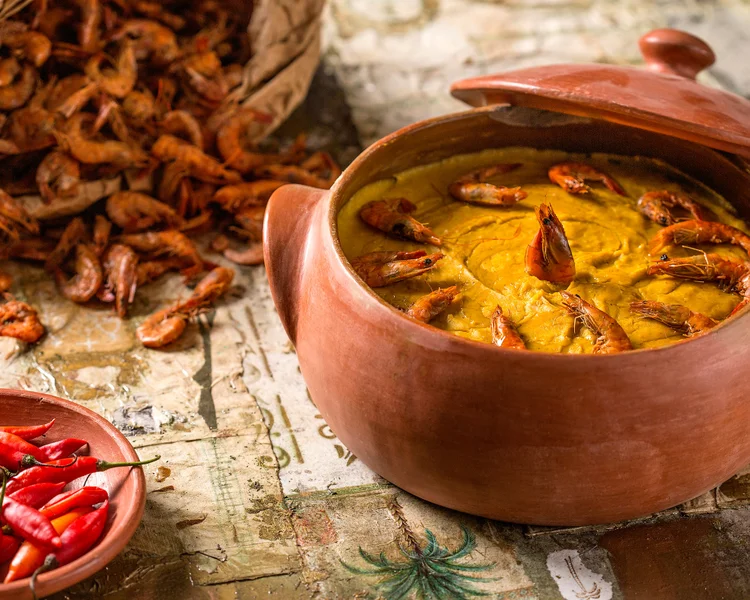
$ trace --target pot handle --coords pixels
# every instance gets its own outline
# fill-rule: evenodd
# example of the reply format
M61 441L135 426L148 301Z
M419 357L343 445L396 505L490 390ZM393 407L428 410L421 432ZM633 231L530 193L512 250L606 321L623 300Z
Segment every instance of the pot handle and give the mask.
M264 260L273 300L285 330L292 343L296 343L296 332L298 316L298 307L305 265L306 248L312 224L312 220L317 204L328 195L330 191L299 185L285 185L274 192L269 200L265 214L263 234L264 246Z

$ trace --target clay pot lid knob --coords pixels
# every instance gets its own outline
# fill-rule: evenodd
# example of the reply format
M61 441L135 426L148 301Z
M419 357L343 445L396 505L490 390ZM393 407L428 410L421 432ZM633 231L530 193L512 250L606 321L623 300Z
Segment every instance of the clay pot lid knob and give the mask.
M716 60L715 54L708 44L699 38L685 32L672 29L656 29L642 36L639 41L639 47L649 69L660 73L677 75L694 80L699 72L711 66Z

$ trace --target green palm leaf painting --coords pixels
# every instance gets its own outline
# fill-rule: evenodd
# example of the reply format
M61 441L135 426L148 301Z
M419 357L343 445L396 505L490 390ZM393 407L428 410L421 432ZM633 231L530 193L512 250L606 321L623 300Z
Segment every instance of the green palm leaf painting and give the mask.
M478 590L474 587L474 583L493 580L472 574L492 568L494 564L472 564L462 561L472 553L476 546L476 540L474 534L462 526L463 538L461 546L454 551L440 545L432 532L425 528L426 543L423 548L412 535L406 537L412 548L405 548L399 543L398 547L403 558L396 560L389 560L382 551L377 557L359 547L359 554L368 567L358 567L342 562L343 566L350 572L363 575L380 576L380 580L374 584L379 593L387 600L405 600L410 597L419 600L466 600L472 597L485 596L485 592Z

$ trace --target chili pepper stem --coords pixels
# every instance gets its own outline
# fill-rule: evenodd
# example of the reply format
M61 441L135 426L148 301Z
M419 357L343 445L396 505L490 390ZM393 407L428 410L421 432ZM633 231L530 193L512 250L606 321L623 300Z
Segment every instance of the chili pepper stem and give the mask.
M103 461L97 461L97 471L104 471L112 468L132 466L141 466L153 463L154 462L160 460L161 456L157 455L152 458L147 460L135 462L126 462L114 463Z
M35 570L31 577L29 586L34 600L38 600L36 592L36 583L38 576L50 570L57 568L57 560L53 554L49 554L42 565Z
M7 484L8 476L8 470L4 468L2 470L2 475L3 479L2 488L0 491L0 507L2 507L4 501Z

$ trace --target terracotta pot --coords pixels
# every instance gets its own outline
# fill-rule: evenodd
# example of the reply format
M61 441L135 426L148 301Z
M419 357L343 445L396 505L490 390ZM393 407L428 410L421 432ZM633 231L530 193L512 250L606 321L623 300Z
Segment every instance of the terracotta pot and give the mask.
M101 486L110 493L110 510L104 532L98 543L81 558L38 577L36 588L37 596L41 598L74 585L102 569L125 547L141 521L145 505L145 476L140 468L116 468L89 476L87 485ZM135 462L139 459L131 445L114 426L101 416L75 403L45 394L18 390L0 389L0 421L4 424L28 425L47 422L54 418L56 424L42 440L46 443L69 437L82 438L89 441L89 454L111 462ZM0 584L0 600L31 600L33 596L29 587L29 577L9 584ZM83 477L65 489L83 486Z
M663 348L600 356L517 352L467 340L407 318L363 285L342 253L336 230L336 212L360 187L416 165L426 164L457 154L508 145L659 157L702 181L733 201L744 216L750 217L750 178L734 161L707 147L666 135L599 120L533 127L521 123L528 110L486 107L418 123L390 135L366 150L344 173L329 192L295 185L278 189L268 205L265 227L265 258L274 301L290 339L294 342L304 377L314 402L341 441L369 467L403 489L440 505L496 519L547 525L573 525L609 522L646 515L677 504L709 490L750 462L750 412L744 368L750 360L750 315L741 316L696 339Z

